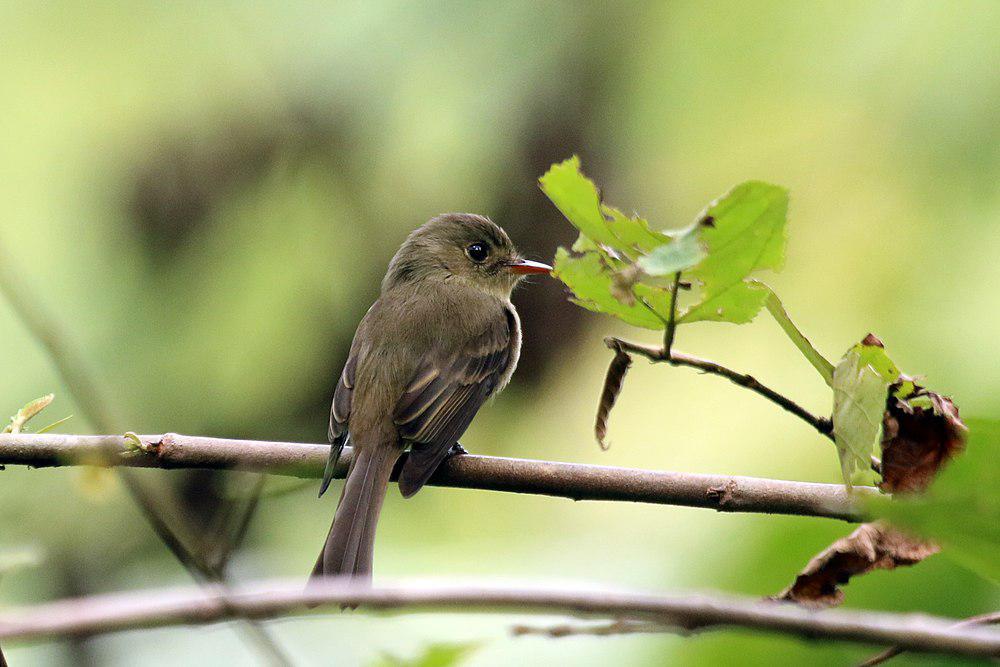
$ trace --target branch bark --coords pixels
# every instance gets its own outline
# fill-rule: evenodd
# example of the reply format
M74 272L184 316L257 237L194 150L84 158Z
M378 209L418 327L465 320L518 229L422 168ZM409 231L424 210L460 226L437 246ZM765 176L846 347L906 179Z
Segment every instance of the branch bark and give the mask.
M906 649L898 645L894 645L880 653L873 656L858 664L858 667L874 667L882 664L903 653ZM955 623L952 627L955 628L979 625L991 625L1000 624L1000 612L992 612L986 614L978 615Z
M624 501L709 508L720 511L815 516L854 522L864 520L856 504L842 485L765 479L749 477L658 471L464 454L449 458L430 480L430 485L564 497L576 500ZM231 469L307 478L320 478L329 452L328 445L224 439L173 434L139 436L147 451L132 449L124 436L96 435L17 434L0 436L0 464L16 464L37 467L72 465L130 466L134 467ZM351 448L345 448L334 476L341 478L345 475L351 460ZM855 495L878 492L869 487L855 487Z
M855 641L883 645L894 644L911 651L932 652L1000 658L1000 632L980 627L953 627L954 620L920 615L838 610L812 611L793 605L718 595L670 595L586 588L503 587L492 585L460 585L445 583L416 583L370 587L363 583L331 579L303 588L301 581L261 583L218 591L206 588L162 590L112 594L59 601L30 608L10 609L0 614L0 639L21 641L80 634L92 635L124 630L194 623L210 623L230 618L235 614L256 619L305 612L309 607L338 605L388 611L474 611L558 614L605 619L646 619L690 631L715 627L739 627L816 639Z

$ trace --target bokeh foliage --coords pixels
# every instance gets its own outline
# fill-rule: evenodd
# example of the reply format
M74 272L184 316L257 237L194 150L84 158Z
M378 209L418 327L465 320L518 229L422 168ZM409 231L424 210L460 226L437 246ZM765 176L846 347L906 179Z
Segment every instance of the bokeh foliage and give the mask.
M994 342L1000 325L995 248L1000 246L1000 128L997 123L1000 8L989 0L958 3L845 2L637 3L608 12L601 4L224 3L0 3L0 241L21 275L62 318L129 429L322 441L331 389L356 323L375 296L384 265L409 228L446 209L492 213L535 260L571 243L560 214L533 184L549 165L578 152L612 202L633 204L656 229L679 226L730 185L760 178L793 192L788 260L782 273L767 278L813 341L831 358L867 332L877 330L902 368L918 369L971 415L1000 415L1000 357ZM780 591L806 560L847 529L824 520L721 515L693 509L570 503L541 498L429 489L408 502L390 494L379 536L377 576L462 575L593 580L652 588L719 588L759 595ZM713 378L637 364L616 410L615 447L603 454L591 443L591 417L607 358L600 338L627 330L602 317L578 318L557 283L536 281L516 295L525 315L534 303L549 304L525 320L525 336L538 344L506 393L479 416L464 442L473 452L836 482L840 478L829 443L765 403ZM331 650L349 664L391 654L415 656L432 643L482 641L469 664L706 664L841 663L866 655L864 647L817 645L738 633L605 639L508 639L498 618L353 616L279 623L275 632L306 665ZM112 480L89 472L7 469L2 475L2 548L43 553L46 568L22 568L0 580L3 602L30 602L67 593L187 582ZM766 378L820 412L829 409L829 391L768 318L741 329L699 324L681 328L677 345ZM847 605L964 616L996 607L996 589L945 558L934 557L914 568L865 576L849 584ZM267 499L234 566L237 577L308 573L334 508L308 490ZM251 659L229 628L144 632L81 643L4 649L11 663L71 664L83 653L112 664ZM75 414L63 430L89 430L46 357L5 306L0 305L0 406L10 414L33 397L56 392L52 415ZM237 475L212 483L216 495L239 494L252 481ZM201 498L210 487L192 483L179 491Z

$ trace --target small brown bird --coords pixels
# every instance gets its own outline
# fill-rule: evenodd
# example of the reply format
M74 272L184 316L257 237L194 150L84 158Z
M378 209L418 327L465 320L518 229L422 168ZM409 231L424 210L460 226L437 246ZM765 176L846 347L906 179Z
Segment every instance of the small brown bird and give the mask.
M333 523L312 576L348 575L370 579L376 526L391 473L400 454L409 446L410 452L397 481L404 498L419 491L453 449L484 402L507 384L516 366L521 346L520 320L510 300L512 289L527 274L550 272L551 266L523 259L501 227L479 215L456 213L437 216L411 233L390 262L379 296L359 325L333 398L328 434L332 451L319 495L327 489L343 446L350 442L354 454Z

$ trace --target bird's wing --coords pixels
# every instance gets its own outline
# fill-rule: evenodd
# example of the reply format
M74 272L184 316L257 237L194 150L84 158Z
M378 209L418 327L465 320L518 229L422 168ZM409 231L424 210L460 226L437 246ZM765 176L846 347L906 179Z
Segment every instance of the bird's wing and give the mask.
M351 351L343 369L335 391L331 409L328 430L328 441L332 444L319 493L321 497L330 484L342 451L349 438L348 427L348 419L350 415L356 368L359 354L358 345L352 344Z
M505 317L498 317L484 332L468 341L457 353L443 354L436 350L426 356L395 408L394 419L402 438L412 443L411 451L399 475L399 486L404 497L412 496L423 486L467 428L482 405L500 383L511 362L512 319L513 315L505 310Z

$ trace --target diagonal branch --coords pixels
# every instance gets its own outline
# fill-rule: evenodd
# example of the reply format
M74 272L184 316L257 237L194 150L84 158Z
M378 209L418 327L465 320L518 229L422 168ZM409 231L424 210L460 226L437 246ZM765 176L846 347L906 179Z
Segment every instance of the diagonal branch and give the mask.
M826 484L734 476L687 473L472 455L455 455L444 463L430 480L430 485L555 496L580 500L624 501L709 508L722 511L814 516L857 522L863 518L852 497L841 484ZM222 439L172 434L139 436L149 452L135 451L124 436L36 435L0 435L0 463L35 466L90 465L172 468L232 469L308 478L320 478L330 449L328 445ZM346 447L334 476L343 478L351 461L351 449ZM874 489L854 486L855 494L877 493Z
M642 356L656 363L665 362L677 366L685 366L697 369L703 372L724 377L739 386L749 389L803 420L827 438L833 440L833 425L830 419L814 415L791 399L763 384L750 375L738 372L714 362L681 352L671 350L668 355L663 348L635 343L612 337L607 337L604 343L613 350L621 350Z
M98 431L114 431L113 425L122 421L112 408L113 404L105 398L99 384L91 374L86 364L71 344L59 320L41 306L36 297L18 278L10 260L0 244L0 291L30 333L46 350L58 373L89 421ZM225 573L220 570L217 576L210 574L199 556L187 548L165 517L147 489L131 470L120 469L119 478L157 536L196 580L200 577L225 582ZM249 618L242 626L247 634L270 664L291 664L272 637Z
M791 605L716 594L675 595L578 587L543 588L536 585L519 587L444 583L414 583L371 587L367 584L327 578L303 589L301 581L271 582L232 588L221 594L211 588L161 590L111 594L62 601L0 613L0 639L25 641L57 636L90 635L132 629L217 622L238 614L258 619L304 613L309 607L338 605L384 611L469 611L561 615L605 619L631 618L654 621L690 632L710 628L738 627L813 639L854 641L882 645L896 644L908 650L985 657L1000 657L1000 632L980 627L953 628L954 620L921 615L839 610L814 611Z

